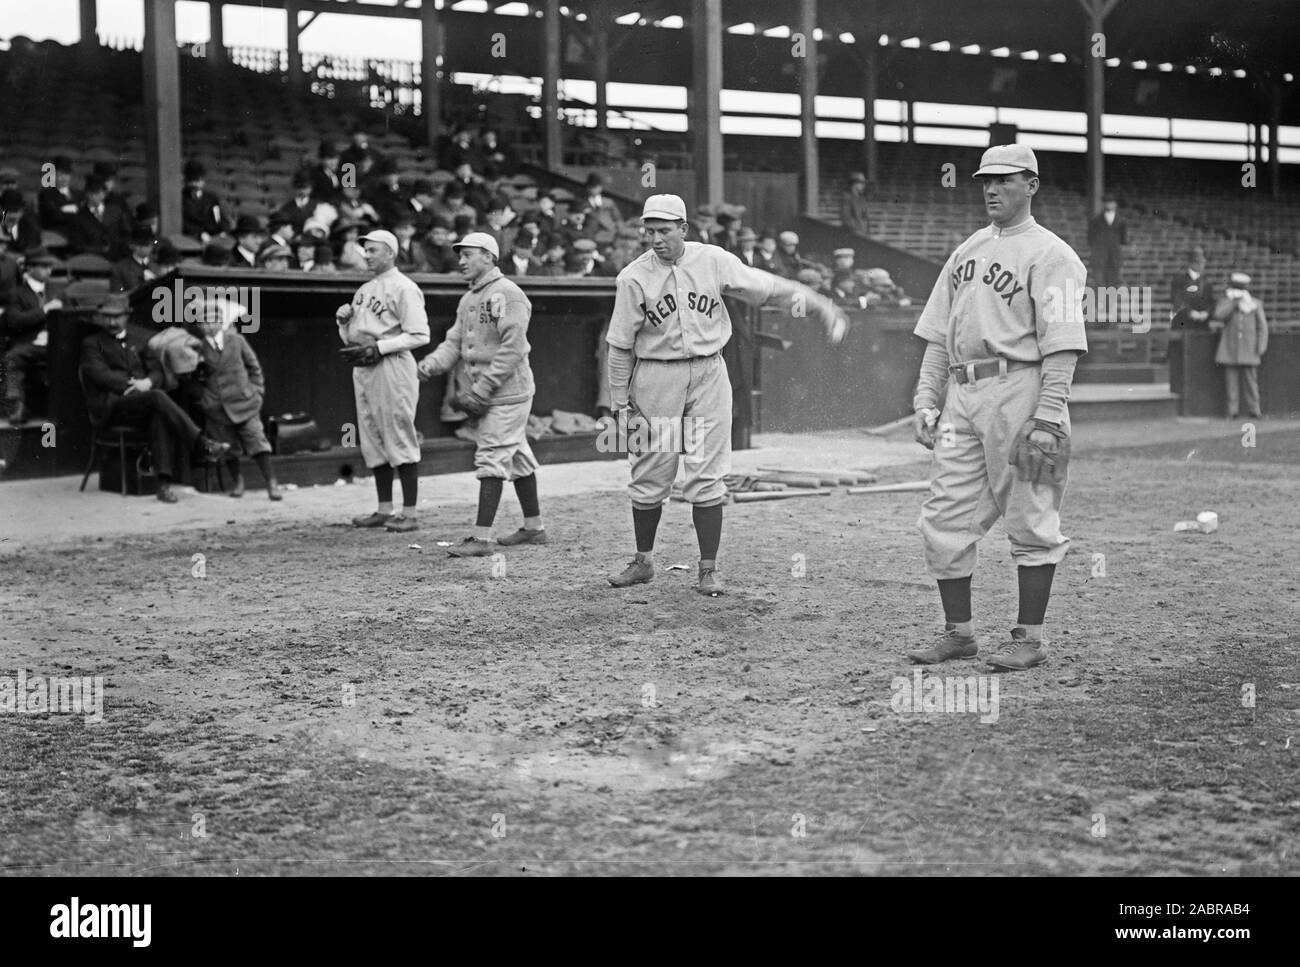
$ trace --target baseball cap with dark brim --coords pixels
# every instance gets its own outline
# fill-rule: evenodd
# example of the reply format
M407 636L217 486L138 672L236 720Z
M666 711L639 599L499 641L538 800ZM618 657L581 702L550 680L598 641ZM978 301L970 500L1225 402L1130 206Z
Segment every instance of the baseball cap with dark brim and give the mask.
M687 221L686 205L680 196L670 194L651 195L644 204L642 220L657 219L673 221Z
M979 168L972 177L1004 175L1025 171L1037 176L1039 171L1036 157L1031 149L1024 145L1012 144L991 147L984 152Z
M479 248L488 252L495 258L500 258L499 246L497 240L490 234L478 232L470 232L452 245L453 250L458 250L462 248Z

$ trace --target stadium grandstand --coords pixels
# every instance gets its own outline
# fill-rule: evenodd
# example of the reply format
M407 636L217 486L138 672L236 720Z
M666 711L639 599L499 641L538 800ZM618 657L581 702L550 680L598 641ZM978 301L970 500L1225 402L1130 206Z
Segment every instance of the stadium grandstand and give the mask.
M40 246L53 255L70 331L50 346L73 347L77 313L110 287L127 288L146 321L150 289L174 279L261 287L270 324L254 338L268 361L273 411L308 411L323 427L342 422L351 394L340 371L326 390L290 373L303 343L275 347L354 288L361 273L348 248L357 228L413 226L412 272L443 316L463 287L444 259L454 237L487 228L514 252L536 308L534 339L540 362L556 370L548 409L597 416L600 402L595 352L617 269L643 250L635 217L648 186L686 196L699 238L738 249L747 228L780 261L782 232L802 238L779 270L836 293L833 250L856 249L855 320L888 355L826 376L824 356L790 345L793 321L753 317L739 444L753 428L817 428L803 385L828 377L844 393L862 396L861 373L910 368L910 327L953 244L985 223L970 174L983 147L1015 140L1035 148L1045 176L1034 214L1091 262L1088 223L1114 194L1128 226L1124 281L1152 293L1151 326L1100 325L1079 382L1147 390L1162 412L1199 412L1181 376L1192 358L1170 343L1170 281L1198 246L1214 279L1248 271L1277 331L1300 326L1300 103L1295 96L1300 21L1281 0L1253 0L1226 8L1185 0L996 0L972 6L896 0L715 0L363 3L340 0L237 0L180 6L209 9L205 36L181 38L172 0L145 4L145 32L134 38L99 29L95 0L81 0L81 40L67 44L12 35L0 41L0 165L10 257ZM318 17L398 18L420 37L421 58L402 60L303 50L300 34ZM10 441L9 473L66 472L87 458L90 438L72 369L49 360L47 397L20 408L77 424L59 460ZM225 45L225 18L248 6L285 12L283 45ZM868 403L832 418L847 423L885 422L908 410L908 377L883 382ZM242 235L263 242L288 217L288 265L235 262ZM104 235L77 226L84 193L98 185L123 219ZM117 287L112 269L145 234L154 239L149 280ZM866 234L840 223L844 191L859 171L866 179ZM422 404L420 428L428 440L459 443L435 406ZM351 196L322 172L322 163L358 163L362 182ZM207 192L209 225L185 213L185 192ZM63 201L47 193L64 174Z

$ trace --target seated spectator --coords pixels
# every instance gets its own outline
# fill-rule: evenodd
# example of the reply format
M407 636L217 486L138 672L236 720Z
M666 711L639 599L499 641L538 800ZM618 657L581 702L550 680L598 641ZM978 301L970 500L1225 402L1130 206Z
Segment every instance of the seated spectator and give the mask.
M200 161L191 160L185 164L183 171L185 186L182 198L182 232L206 245L212 237L225 231L228 224L220 200L214 195L206 191L206 169Z
M435 217L436 197L432 183L427 179L416 179L412 185L409 206L414 217L417 235L423 237L431 228Z
M553 237L550 241L542 261L543 262L541 275L551 277L560 277L573 274L567 262L567 251L563 238Z
M510 254L501 266L503 273L508 276L538 276L543 274L543 264L540 258L533 254L533 244L529 236L521 232L515 236Z
M41 189L37 197L39 218L43 228L60 232L66 236L70 234L78 204L78 199L71 186L73 175L73 168L71 160L65 156L57 156L50 162L54 165L55 184Z
M445 170L455 171L463 165L469 165L472 170L482 167L482 161L477 150L474 146L472 131L465 127L457 127L442 157L439 161L439 167Z
M9 297L19 281L21 274L21 264L17 258L10 253L10 237L0 233L0 335L4 330L4 315L7 308Z
M548 190L538 195L536 213L540 228L540 233L544 236L551 236L558 232L562 223L562 219L558 211L556 197L553 191Z
M759 238L759 251L757 267L775 274L780 274L780 268L777 259L777 234L774 229L767 228L763 231Z
M283 212L277 212L270 215L267 225L269 233L268 237L260 248L264 249L271 246L278 246L283 247L291 251L296 234L290 219Z
M484 168L492 167L503 176L512 176L517 168L514 152L500 142L497 132L491 129L485 129L479 139L478 152Z
M841 196L839 206L841 226L863 237L870 237L870 226L866 195L868 180L863 172L853 172L849 177L847 186Z
M740 220L746 209L742 206L724 205L720 206L714 218L719 228L712 234L712 243L729 251L735 253L739 246Z
M312 218L317 208L317 201L312 193L312 178L307 170L301 169L293 175L292 183L293 195L273 213L286 219L296 233L301 233L308 219Z
M442 220L435 220L427 236L424 252L429 271L437 273L456 273L459 268L459 256L451 246L454 240L450 225Z
M821 272L811 267L803 267L798 270L795 276L796 280L819 294L828 294L828 287L825 278Z
M356 220L341 218L336 222L332 234L338 254L334 262L340 271L367 271L364 247L358 240L364 224Z
M230 250L227 263L229 266L249 269L258 268L257 256L266 238L266 234L259 219L254 216L246 215L239 218L234 230L235 246Z
M585 186L585 194L578 207L585 215L591 232L602 230L615 231L622 221L622 216L616 204L604 196L604 178L597 173L593 172L587 175Z
M305 272L312 272L315 261L318 242L311 236L304 234L298 237L294 245L294 259L298 270Z
M21 193L13 188L0 189L0 233L5 236L11 249L17 253L41 246L42 228L37 217L28 211Z
M452 226L452 232L457 239L462 238L476 230L476 221L466 214L459 214L453 219Z
M491 200L486 210L484 225L478 226L478 230L491 236L497 242L499 251L509 251L513 244L513 236L517 233L517 229L509 228L515 219L516 213L505 196L498 195Z
M184 462L192 452L212 461L225 457L231 447L205 437L191 418L161 387L163 377L159 363L147 350L149 331L129 324L130 303L124 294L110 294L96 312L96 323L103 328L82 341L80 370L85 381L91 415L97 425L127 425L149 430L153 465L159 481L157 500L172 504L178 500L171 483L183 472Z
M580 239L591 238L593 233L587 222L587 211L580 209L569 211L569 213L562 222L558 233L566 242L570 248Z
M351 134L351 144L340 154L340 165L343 171L348 171L343 165L352 165L354 170L360 174L372 169L377 169L384 159L380 153L371 147L368 131L362 126L358 125Z
M367 200L378 215L378 221L381 226L391 229L399 215L412 211L407 194L400 184L400 174L397 164L391 159L385 159L377 166L374 181L367 196Z
M346 185L341 191L341 197L337 205L338 219L363 222L370 226L379 225L380 215L368 201L363 200L361 189L354 185Z
M132 227L131 215L132 207L125 195L117 190L117 165L110 161L96 161L92 167L92 176L102 181L106 189L105 204L118 209L125 226L127 235Z
M111 260L118 258L125 249L130 231L125 213L116 205L107 203L108 189L104 182L92 176L86 182L84 196L74 217L70 245L74 252L96 254Z
M597 243L593 240L588 238L579 238L573 244L573 251L569 258L567 275L578 277L612 277L615 273L611 272L605 261L598 251Z
M884 308L899 307L910 307L913 301L907 296L902 288L894 283L886 269L877 267L868 270L863 277L868 291L868 295L875 298L868 304Z
M154 259L155 236L147 229L139 226L133 230L130 241L130 256L114 263L110 272L110 292L128 292L159 277L162 273Z
M516 243L521 237L526 242L530 254L539 257L544 253L546 241L542 233L540 219L536 212L529 212L520 216L515 238Z
M323 273L333 273L337 271L333 249L327 244L317 244L313 263L309 271Z
M1210 321L1210 330L1222 332L1215 356L1216 365L1223 366L1227 415L1228 420L1237 419L1242 401L1241 385L1244 381L1244 402L1247 415L1258 420L1262 415L1257 372L1267 348L1269 329L1262 304L1250 293L1251 277L1243 272L1232 272L1222 298L1217 302Z
M429 262L423 251L423 247L416 239L416 227L413 213L408 212L398 215L392 226L392 231L398 242L398 249L393 263L402 273L431 271Z
M686 234L686 240L709 244L713 244L713 236L716 226L714 219L715 208L710 205L700 205L697 209Z
M262 247L257 258L258 267L270 271L285 272L293 270L292 260L293 256L291 248L282 244L277 243Z
M804 257L798 250L800 240L798 234L792 231L782 231L778 237L779 248L775 254L775 260L779 274L787 278L796 278L800 269L811 268L822 274L823 267L817 263Z
M202 254L202 263L208 266L225 267L230 265L234 244L228 236L216 236L205 245Z
M449 184L458 184L463 188L464 200L467 205L480 212L484 212L491 201L492 195L484 178L476 174L467 162L455 168L455 180Z
M737 236L737 247L735 253L746 266L753 268L767 268L760 263L760 253L757 245L758 235L753 229L747 227Z
M261 416L265 387L263 372L258 359L246 340L232 325L232 316L225 303L219 301L208 304L199 327L202 333L201 353L206 366L206 377L202 385L201 403L207 436L228 446L227 466L232 482L227 494L237 499L246 492L236 445L258 465L271 501L281 500L282 496L271 462L271 447L266 437Z
M1210 316L1217 303L1212 285L1205 272L1206 262L1204 251L1199 246L1193 248L1188 255L1187 267L1172 278L1170 284L1170 295L1172 308L1171 329L1175 331L1188 330L1208 330Z
M159 275L165 275L179 267L182 261L182 254L168 239L162 239L157 244L154 257Z
M133 216L133 223L136 228L146 230L157 239L160 231L159 226L160 222L158 214L152 205L146 202L142 202L136 206Z
M47 327L47 314L62 309L62 301L49 296L47 285L56 261L43 247L27 251L22 278L12 289L2 318L8 339L3 358L3 369L0 373L5 379L5 399L10 425L19 426L27 419L26 383L29 373L47 362L49 335Z
M321 142L318 149L318 162L308 170L311 181L311 194L319 201L338 203L344 184L340 174L340 150L334 141L327 139ZM350 181L351 185L358 188L358 198L360 181L355 178L355 171Z

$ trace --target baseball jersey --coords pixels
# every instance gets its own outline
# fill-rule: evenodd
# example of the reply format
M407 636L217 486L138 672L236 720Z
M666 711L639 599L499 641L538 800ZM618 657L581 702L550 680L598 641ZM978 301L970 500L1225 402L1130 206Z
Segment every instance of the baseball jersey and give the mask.
M1031 218L1006 230L991 224L972 235L950 255L913 332L925 340L945 345L952 364L1001 357L1014 361L1035 362L1056 351L1088 349L1080 306L1087 273L1077 254L1061 239Z
M353 314L346 324L339 327L342 340L349 344L356 335L367 334L377 338L379 351L386 355L420 347L429 343L430 333L424 297L417 284L393 267L366 282L358 289L352 301Z
M610 345L633 351L636 358L667 360L714 355L722 349L732 335L732 325L722 295L734 296L752 304L762 304L772 296L776 283L774 275L745 265L737 256L717 246L687 241L682 256L672 265L661 261L652 250L642 253L617 275L615 304L606 340Z

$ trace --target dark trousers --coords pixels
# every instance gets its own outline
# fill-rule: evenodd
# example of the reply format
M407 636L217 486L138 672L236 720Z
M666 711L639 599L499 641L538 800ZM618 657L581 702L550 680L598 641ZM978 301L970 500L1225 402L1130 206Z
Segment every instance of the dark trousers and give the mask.
M26 379L28 370L44 363L47 358L47 347L28 342L19 344L6 351L3 358L6 387L6 399L15 402L25 402Z
M151 449L155 471L161 478L175 480L181 476L185 467L183 460L189 457L200 434L199 428L180 406L165 392L156 389L124 396L114 403L109 415L109 423L147 427L151 440Z

